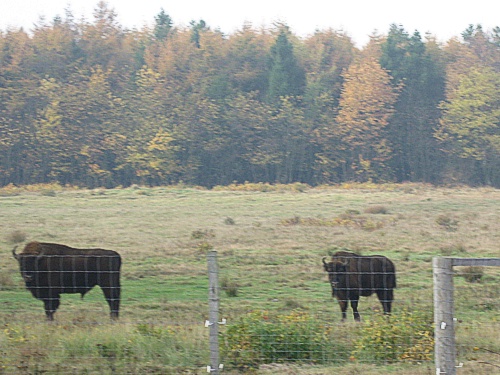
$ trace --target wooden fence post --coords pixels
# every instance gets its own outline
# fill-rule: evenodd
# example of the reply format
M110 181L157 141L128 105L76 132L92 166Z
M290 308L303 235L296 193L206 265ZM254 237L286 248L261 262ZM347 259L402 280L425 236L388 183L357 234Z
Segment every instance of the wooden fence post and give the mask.
M209 283L209 319L206 323L209 329L210 362L210 366L207 367L208 372L218 375L219 373L219 348L218 335L219 291L218 275L217 252L215 251L210 251L207 256Z

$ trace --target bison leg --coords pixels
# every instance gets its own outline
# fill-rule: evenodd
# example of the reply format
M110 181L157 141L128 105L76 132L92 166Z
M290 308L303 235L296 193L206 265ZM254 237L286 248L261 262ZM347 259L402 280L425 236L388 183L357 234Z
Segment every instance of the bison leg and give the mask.
M110 315L111 319L115 320L118 319L119 315L120 295L120 288L119 286L117 287L103 287L102 289L106 299L110 308Z
M347 317L346 314L348 304L348 300L337 298L338 300L341 311L342 321L346 320Z
M351 307L353 311L354 320L356 321L360 321L360 315L358 311L358 304L359 300L357 299L353 299L355 300L351 300Z
M43 299L44 304L45 308L45 312L47 317L47 320L52 321L54 320L53 315L59 306L60 304L60 295L57 295Z
M383 308L384 314L389 315L391 314L391 306L393 298L393 291L392 289L390 289L385 290L381 290L377 291L377 295L379 300L381 303Z

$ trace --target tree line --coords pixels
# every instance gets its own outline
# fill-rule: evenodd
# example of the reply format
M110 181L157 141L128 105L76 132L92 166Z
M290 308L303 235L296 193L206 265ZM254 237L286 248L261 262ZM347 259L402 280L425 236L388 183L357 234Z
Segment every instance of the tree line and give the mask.
M135 184L158 185L185 183L207 187L246 182L329 184L349 181L451 183L500 187L500 27L486 32L480 25L467 27L461 35L441 45L433 36L409 33L400 25L390 25L386 35L373 34L365 47L357 48L347 33L331 29L318 31L305 38L298 38L285 23L257 29L248 23L229 36L199 20L178 28L165 10L160 10L151 26L128 30L117 23L117 14L102 0L96 5L93 21L76 20L69 10L49 22L40 19L29 33L21 28L0 31L0 185L55 182L88 187L111 187Z

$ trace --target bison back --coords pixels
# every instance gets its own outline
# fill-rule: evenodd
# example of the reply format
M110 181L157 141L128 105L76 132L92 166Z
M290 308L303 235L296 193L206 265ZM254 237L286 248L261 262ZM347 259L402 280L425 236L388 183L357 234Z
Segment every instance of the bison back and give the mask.
M386 257L377 255L373 256L360 256L354 257L349 260L349 267L348 272L351 276L351 279L355 278L358 285L361 284L362 288L371 289L392 289L396 288L396 271L393 262Z

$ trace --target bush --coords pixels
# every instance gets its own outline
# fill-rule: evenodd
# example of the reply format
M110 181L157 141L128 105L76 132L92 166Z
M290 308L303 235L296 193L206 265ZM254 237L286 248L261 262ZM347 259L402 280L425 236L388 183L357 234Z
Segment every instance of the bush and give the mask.
M352 354L352 358L381 363L390 363L400 361L409 361L414 362L427 361L431 361L433 357L434 344L432 316L422 313L410 312L404 309L400 314L389 316L375 316L360 329L360 335L355 344L355 349Z
M337 350L340 344L331 334L331 328L321 323L305 313L293 312L287 315L270 316L267 312L257 311L242 316L234 325L229 326L224 336L224 353L229 363L238 368L243 369L257 368L260 364L271 363L279 363L287 361L313 363L323 363L331 361L343 353L347 355L347 350Z
M440 247L440 251L441 255L446 256L450 256L456 254L462 254L467 253L466 246L462 243L455 243L457 244L445 245L444 245Z
M191 233L191 239L205 239L214 238L215 236L214 231L212 230L196 230Z
M373 205L375 206L371 206L365 209L365 213L372 214L388 214L388 210L385 206L379 205Z
M472 283L480 282L482 278L484 275L484 271L483 267L477 266L471 266L469 267L465 267L462 272L461 274L467 282Z
M12 277L10 273L3 272L1 273L0 274L0 291L5 290L12 290L16 289L17 286Z
M18 230L16 230L12 232L6 238L9 243L16 244L26 241L27 236L25 232Z
M453 219L450 216L442 214L444 215L437 216L436 223L444 229L451 232L455 232L458 228L458 221Z
M228 297L237 297L238 293L239 286L236 282L229 279L229 278L226 277L221 280L220 286L225 292Z
M54 197L56 196L56 191L51 189L44 189L40 191L41 196Z
M225 186L214 186L211 190L218 191L233 191L256 192L294 192L299 193L307 191L311 188L308 184L302 183L283 184L255 183L246 182L242 184L235 183Z
M224 221L224 224L229 225L235 225L236 223L234 219L230 217L226 217Z

